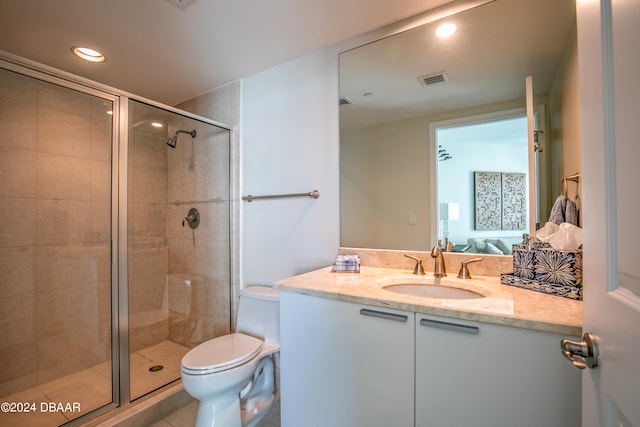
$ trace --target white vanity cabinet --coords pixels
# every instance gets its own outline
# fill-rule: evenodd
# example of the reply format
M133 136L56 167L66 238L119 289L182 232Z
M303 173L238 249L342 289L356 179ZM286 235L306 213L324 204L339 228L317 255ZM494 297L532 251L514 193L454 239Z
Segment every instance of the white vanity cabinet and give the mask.
M409 427L414 425L414 313L356 304L286 292L281 292L281 419L282 427L361 427Z
M560 341L567 336L547 332L441 317L334 300L281 291L281 422L283 427L412 427L579 427L581 423L581 372L561 356Z
M560 351L560 340L567 337L550 333L518 328L424 315L417 313L415 317L416 342L415 401L416 427L454 427L463 426L486 427L512 426L525 427L577 427L581 425L581 372L563 358Z

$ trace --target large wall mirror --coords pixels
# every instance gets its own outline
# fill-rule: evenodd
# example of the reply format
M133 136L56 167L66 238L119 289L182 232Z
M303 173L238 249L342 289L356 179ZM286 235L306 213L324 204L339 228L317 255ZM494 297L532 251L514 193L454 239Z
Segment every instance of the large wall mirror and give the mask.
M577 49L574 0L497 0L412 29L340 54L340 163L341 191L341 246L348 247L425 251L445 236L455 244L455 250L509 255L512 244L521 241L522 234L530 231L529 209L535 210L536 223L545 224L556 197L564 190L569 198L579 198L579 182L572 182L563 188L563 178L580 172L580 145L578 103ZM527 132L525 105L525 79L532 75L536 120L535 185L529 186ZM436 36L435 31L443 23L454 23L458 30L447 39ZM535 194L535 206L530 206L528 194Z

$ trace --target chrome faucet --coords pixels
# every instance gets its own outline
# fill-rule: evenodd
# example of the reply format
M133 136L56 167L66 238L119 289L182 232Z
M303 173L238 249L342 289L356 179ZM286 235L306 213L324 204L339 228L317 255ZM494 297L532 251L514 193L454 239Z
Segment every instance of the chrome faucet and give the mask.
M439 245L435 245L431 251L431 257L435 258L434 269L434 277L443 277L447 276L445 264L444 255Z

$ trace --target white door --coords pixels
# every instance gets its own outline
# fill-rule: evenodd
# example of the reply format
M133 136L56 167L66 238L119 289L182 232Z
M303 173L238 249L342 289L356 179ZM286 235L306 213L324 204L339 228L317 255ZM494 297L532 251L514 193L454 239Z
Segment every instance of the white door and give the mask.
M577 0L582 147L583 155L584 283L584 331L594 334L600 353L600 365L594 369L585 369L583 375L583 426L640 426L640 231L640 116L638 104L640 100L640 26L640 2L636 0Z

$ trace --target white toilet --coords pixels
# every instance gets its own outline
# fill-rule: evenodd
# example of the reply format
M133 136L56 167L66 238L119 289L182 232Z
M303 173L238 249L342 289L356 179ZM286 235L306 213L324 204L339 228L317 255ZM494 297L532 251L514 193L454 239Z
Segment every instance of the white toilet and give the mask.
M279 397L279 359L280 339L279 316L279 292L267 286L251 286L241 290L238 312L236 333L223 336L207 341L190 350L183 358L181 364L181 376L184 388L192 396L199 400L196 427L253 427L266 415L273 404Z

